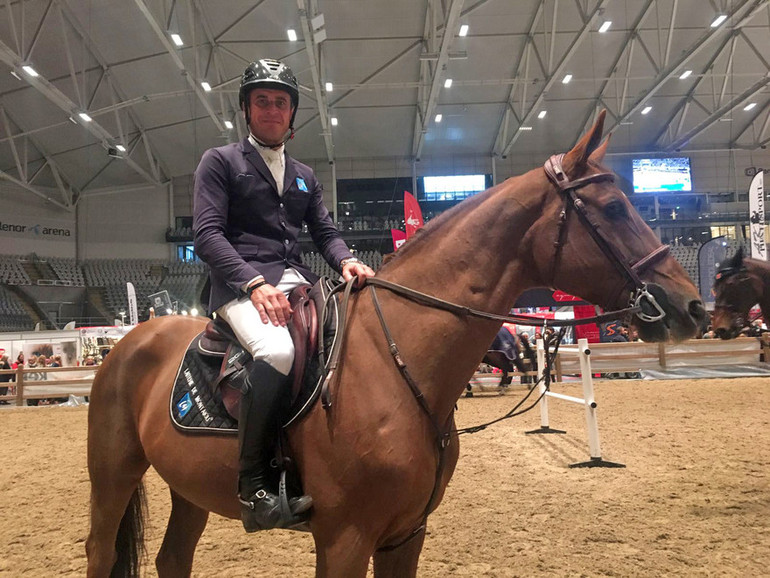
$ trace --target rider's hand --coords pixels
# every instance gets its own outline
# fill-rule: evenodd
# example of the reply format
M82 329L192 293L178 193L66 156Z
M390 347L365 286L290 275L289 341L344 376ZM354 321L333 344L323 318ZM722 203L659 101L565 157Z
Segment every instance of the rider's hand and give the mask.
M257 310L263 323L271 323L275 326L286 326L293 312L291 308L288 300L282 292L272 285L268 284L264 284L252 291L250 296L251 302Z
M350 261L344 265L342 271L343 279L347 282L356 277L356 287L361 288L365 282L365 278L370 277L375 275L374 271L369 267L363 263L358 261Z

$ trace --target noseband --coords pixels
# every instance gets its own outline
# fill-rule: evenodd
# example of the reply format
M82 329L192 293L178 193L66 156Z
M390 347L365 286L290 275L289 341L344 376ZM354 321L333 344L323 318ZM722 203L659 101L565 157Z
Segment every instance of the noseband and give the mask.
M602 232L599 224L591 220L582 199L577 196L576 190L592 183L614 180L614 175L608 172L596 173L570 181L563 168L562 164L565 154L552 155L544 165L544 170L549 179L563 195L564 207L560 214L551 279L554 280L566 235L566 225L569 212L573 207L580 220L601 250L635 290L630 296L630 304L640 309L636 314L642 321L649 322L659 321L665 317L665 312L639 276L640 272L664 257L669 253L669 245L662 245L632 265L628 265L620 251L612 244ZM645 301L657 312L651 315L643 312L640 305Z

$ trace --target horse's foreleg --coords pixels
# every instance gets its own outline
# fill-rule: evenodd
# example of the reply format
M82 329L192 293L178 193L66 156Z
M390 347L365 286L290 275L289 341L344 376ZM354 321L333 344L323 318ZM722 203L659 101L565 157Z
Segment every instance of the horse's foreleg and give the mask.
M425 537L425 530L423 529L420 533L399 547L388 551L377 551L374 555L374 574L375 578L407 578L416 576L419 558L423 545Z
M206 526L208 518L208 512L191 503L171 489L172 508L170 517L162 545L156 559L156 566L159 578L180 577L188 577L191 573L194 554L197 543Z
M335 530L333 536L322 532L316 533L316 528L312 528L316 544L316 578L334 578L342 576L349 578L362 578L366 576L373 549L372 543L364 538L356 527L350 526L346 528Z

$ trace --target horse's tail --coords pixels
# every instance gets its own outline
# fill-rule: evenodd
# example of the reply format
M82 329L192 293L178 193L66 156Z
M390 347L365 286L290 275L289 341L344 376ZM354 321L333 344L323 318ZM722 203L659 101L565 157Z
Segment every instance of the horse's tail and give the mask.
M147 506L143 481L140 482L133 493L121 520L117 535L115 544L117 559L111 571L110 578L138 578L140 562L145 555L144 536L144 530Z

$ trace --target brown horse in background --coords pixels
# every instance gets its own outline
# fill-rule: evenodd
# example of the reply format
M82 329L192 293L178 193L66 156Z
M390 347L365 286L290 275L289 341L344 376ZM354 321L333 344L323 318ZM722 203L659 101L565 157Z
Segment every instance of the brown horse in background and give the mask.
M722 339L731 339L737 337L750 322L749 313L754 305L759 304L765 322L770 322L770 263L756 259L744 258L742 248L735 255L725 263L718 273L713 287L716 297L712 327L716 336Z
M314 500L310 525L316 548L316 576L364 577L372 555L376 578L415 576L424 539L426 510L438 506L460 453L453 420L454 406L502 323L424 306L380 286L376 291L385 319L415 382L424 395L422 409L391 355L372 300L373 287L368 286L352 296L340 365L330 386L333 404L327 411L318 403L304 420L290 427L286 434L306 491ZM600 164L607 144L600 146L604 117L602 112L592 130L563 158L563 173L580 189L574 192L595 228L601 230L616 258L610 259L574 210L565 212L566 193L539 168L480 193L431 221L421 234L402 247L376 276L473 309L505 315L524 289L550 285L612 310L627 307L631 284L620 268L632 264L652 290L664 315L635 320L641 337L649 340L684 339L692 336L706 315L696 289L677 261L668 254ZM137 574L137 549L141 542L141 486L144 473L151 464L170 487L173 509L156 563L159 576L189 576L196 546L211 512L234 519L240 518L236 490L238 452L236 436L188 436L174 429L169 418L169 393L183 352L193 336L202 330L207 319L178 317L159 318L136 327L116 346L94 379L89 414L88 465L91 482L91 527L87 541L88 577ZM450 442L442 454L437 447L439 439Z

